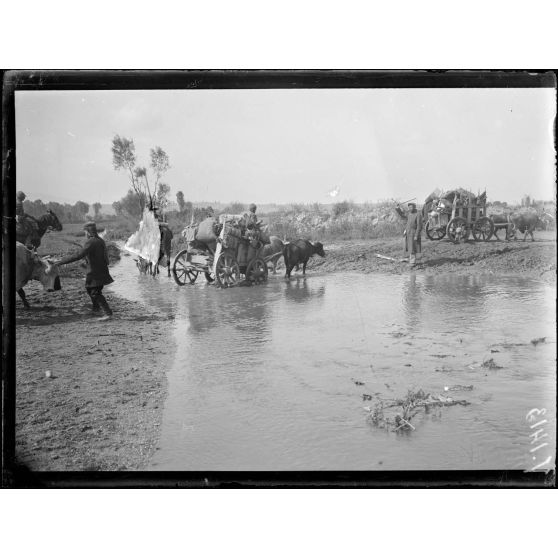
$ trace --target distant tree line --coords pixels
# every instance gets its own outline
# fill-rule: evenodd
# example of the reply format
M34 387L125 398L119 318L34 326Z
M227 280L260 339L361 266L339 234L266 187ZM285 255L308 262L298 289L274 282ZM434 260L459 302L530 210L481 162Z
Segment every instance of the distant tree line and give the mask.
M23 206L25 212L34 217L39 217L44 214L49 210L54 212L62 223L69 223L82 222L86 220L89 212L90 206L87 202L79 201L72 205L67 203L63 204L56 202L49 202L45 203L41 200L31 200L25 199ZM93 205L97 219L101 206L100 202Z

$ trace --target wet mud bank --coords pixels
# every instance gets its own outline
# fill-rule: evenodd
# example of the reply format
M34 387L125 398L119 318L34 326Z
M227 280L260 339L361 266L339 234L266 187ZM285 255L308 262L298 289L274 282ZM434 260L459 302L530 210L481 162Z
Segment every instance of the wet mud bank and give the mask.
M436 241L422 240L422 260L412 269L419 273L439 275L443 273L460 274L482 274L499 275L518 274L532 278L538 278L550 283L556 283L556 232L535 232L535 242L511 241L467 242L455 244L446 240ZM387 273L405 273L409 271L409 263L400 261L403 257L403 238L389 238L364 241L343 241L325 245L326 258L313 257L308 267L326 272L339 271L360 271L364 273L378 272ZM396 260L379 258L377 254Z
M167 316L115 295L109 288L105 288L106 297L114 312L114 320L100 323L91 311L90 300L84 288L83 269L77 264L63 268L61 278L63 290L55 293L45 293L39 283L31 282L25 288L31 308L25 311L19 299L16 303L16 461L35 471L62 470L117 470L140 469L146 464L155 449L159 435L163 404L167 393L166 371L174 358L174 341L169 329ZM111 263L118 261L121 255L115 246L109 248Z

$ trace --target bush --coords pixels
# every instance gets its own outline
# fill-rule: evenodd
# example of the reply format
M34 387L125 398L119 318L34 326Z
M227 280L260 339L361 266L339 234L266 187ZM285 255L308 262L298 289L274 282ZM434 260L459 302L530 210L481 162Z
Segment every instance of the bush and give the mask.
M334 217L338 217L349 212L350 210L354 208L354 204L353 203L346 200L334 204L332 210Z

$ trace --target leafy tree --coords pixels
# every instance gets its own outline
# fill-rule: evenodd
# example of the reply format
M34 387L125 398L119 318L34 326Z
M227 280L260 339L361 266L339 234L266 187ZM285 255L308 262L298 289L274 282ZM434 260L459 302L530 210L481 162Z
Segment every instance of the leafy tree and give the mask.
M161 147L157 146L155 149L150 149L150 159L151 161L150 165L155 175L154 191L158 193L158 187L161 177L167 172L170 167L169 158L165 151ZM170 192L170 186L169 189Z
M117 206L113 205L115 211L119 210L119 215L127 215L137 219L141 218L146 202L145 194L141 193L140 196L140 202L138 205L138 195L133 189L129 189L126 195L120 201L116 202Z
M87 214L89 210L89 206L90 205L85 202L81 201L77 201L75 205L74 206L76 212L79 219L80 220L84 220L86 214Z
M99 218L100 212L102 205L100 202L96 202L92 205L94 212L94 218L97 219Z
M154 175L153 190L150 187L150 183L146 167L136 166L137 160L135 150L135 146L133 140L115 135L112 141L113 167L117 170L123 170L127 172L132 188L132 194L136 194L136 202L140 207L140 216L147 200L151 206L159 194L160 179L170 167L169 158L165 151L158 146L150 151L150 167ZM161 189L162 201L166 204L166 196L170 190L167 184L164 186L169 190ZM125 207L124 211L129 211ZM125 197L128 198L129 192Z
M132 186L132 190L137 195L137 199L136 203L140 203L140 215L143 210L143 205L145 197L145 193L143 189L143 185L137 180L135 147L133 140L115 135L112 141L113 166L115 170L125 170L128 174Z
M24 209L25 213L27 213L32 216L37 218L44 214L47 210L47 206L39 199L34 201L26 199L23 204Z
M121 201L116 201L112 203L112 206L114 210L116 215L118 216L123 214L123 209Z
M178 191L176 195L176 198L180 213L184 213L185 209L186 202L184 197L184 193L182 191Z
M156 200L157 206L161 209L165 209L168 205L169 201L168 200L168 195L170 192L170 187L167 183L159 183L156 195Z

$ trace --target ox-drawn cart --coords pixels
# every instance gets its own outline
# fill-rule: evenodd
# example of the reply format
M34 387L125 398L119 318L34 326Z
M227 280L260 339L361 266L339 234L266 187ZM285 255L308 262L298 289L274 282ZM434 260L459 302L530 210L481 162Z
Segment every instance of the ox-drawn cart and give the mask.
M220 215L219 222L214 224L216 235L214 240L201 239L196 236L197 227L191 226L185 228L183 234L189 246L177 254L173 264L173 276L178 285L193 284L201 272L209 282L215 281L216 285L222 288L235 286L243 280L248 284L255 284L267 281L268 274L267 263L275 254L264 259L260 256L264 244L269 242L267 234L257 228L247 229L241 225L242 216Z
M476 197L465 191L454 191L433 199L427 199L424 208L426 220L425 231L428 238L432 240L441 240L446 236L455 243L468 239L471 233L475 240L489 241L495 230L495 224L486 214L486 193Z

